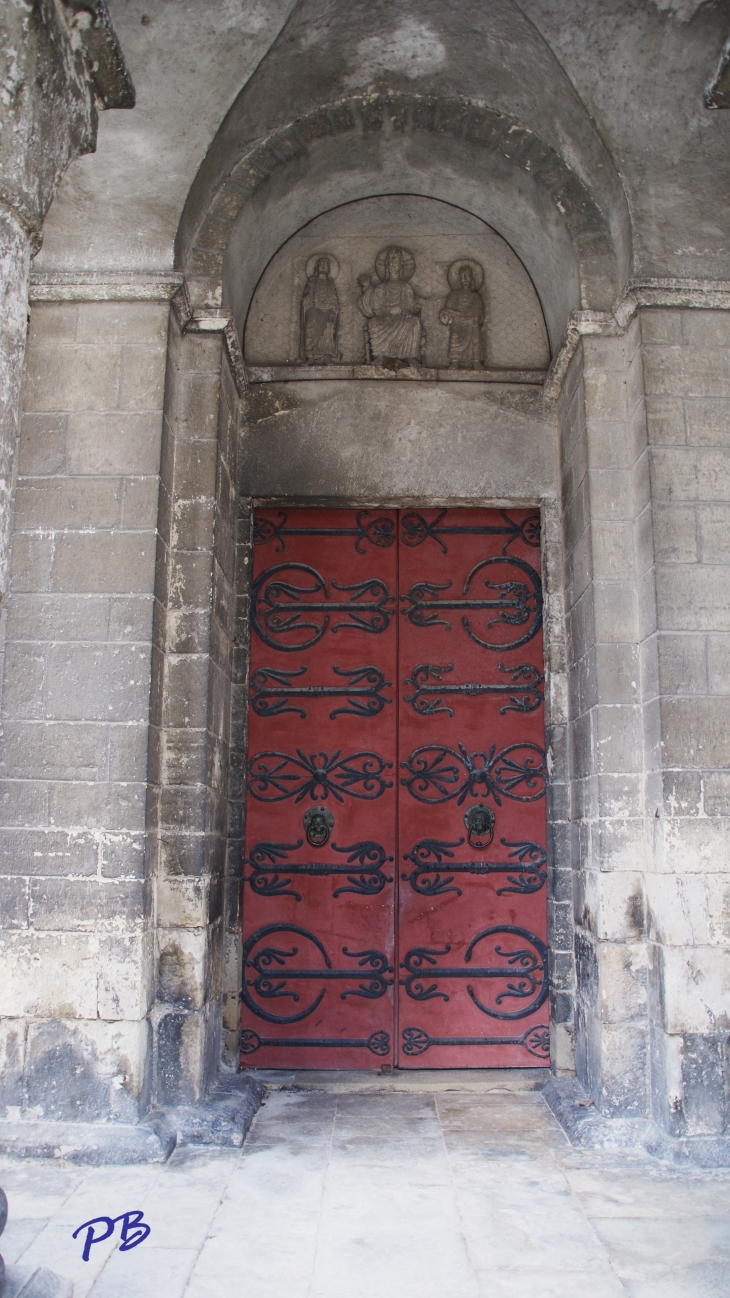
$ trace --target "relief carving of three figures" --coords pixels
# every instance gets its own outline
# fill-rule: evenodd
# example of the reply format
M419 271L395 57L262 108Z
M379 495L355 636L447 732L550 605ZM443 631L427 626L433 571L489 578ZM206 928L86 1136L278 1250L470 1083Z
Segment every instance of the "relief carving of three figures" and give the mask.
M423 364L426 336L421 317L422 305L410 283L415 271L415 260L409 249L389 245L376 256L374 272L358 276L359 293L357 304L365 319L366 359L379 365L395 360L418 366ZM449 331L448 359L450 367L483 368L485 307L481 290L484 278L483 267L471 259L461 259L450 266L448 271L449 293L440 309L439 320ZM309 364L334 364L340 360L338 345L340 305L335 281L339 273L339 265L334 257L322 254L309 259L307 267L307 283L301 301L300 336L300 357Z

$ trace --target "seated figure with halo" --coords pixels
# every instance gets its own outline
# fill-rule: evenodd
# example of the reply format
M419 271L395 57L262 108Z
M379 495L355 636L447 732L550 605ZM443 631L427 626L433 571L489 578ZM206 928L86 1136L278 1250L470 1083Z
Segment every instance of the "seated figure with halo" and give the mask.
M425 333L420 319L421 305L409 281L415 272L415 261L411 251L397 246L388 246L380 251L375 261L375 275L365 274L358 277L361 295L357 303L366 320L365 331L368 359L380 365L389 360L402 360L414 366L422 363L425 340Z

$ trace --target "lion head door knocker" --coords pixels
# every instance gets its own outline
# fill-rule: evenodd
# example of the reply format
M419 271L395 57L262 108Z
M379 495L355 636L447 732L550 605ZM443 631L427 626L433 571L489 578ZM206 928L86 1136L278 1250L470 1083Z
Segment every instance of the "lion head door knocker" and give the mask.
M493 837L496 819L494 811L485 804L478 803L469 807L464 816L464 823L467 831L468 841L471 847L481 849L489 846Z
M334 826L334 816L329 809L322 807L312 807L305 812L303 819L304 828L308 842L315 847L322 847L327 841Z

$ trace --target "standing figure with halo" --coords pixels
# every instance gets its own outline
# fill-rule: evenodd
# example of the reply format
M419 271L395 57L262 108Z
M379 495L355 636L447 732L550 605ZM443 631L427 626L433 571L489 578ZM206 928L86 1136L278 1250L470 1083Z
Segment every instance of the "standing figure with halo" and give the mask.
M462 259L452 264L448 271L448 280L451 290L439 314L440 323L449 327L449 340L448 357L450 367L475 369L484 367L484 335L485 307L481 289L485 278L482 265L470 259Z
M339 359L338 346L339 300L334 281L339 273L339 265L334 257L318 254L309 259L306 267L307 283L302 296L300 318L300 356L303 361L312 364L335 364Z
M381 364L388 359L401 359L413 364L421 363L425 339L425 334L420 319L421 306L409 281L415 272L415 259L408 249L390 245L380 251L375 262L375 275L364 274L358 277L361 294L357 304L367 320L365 328L369 359Z

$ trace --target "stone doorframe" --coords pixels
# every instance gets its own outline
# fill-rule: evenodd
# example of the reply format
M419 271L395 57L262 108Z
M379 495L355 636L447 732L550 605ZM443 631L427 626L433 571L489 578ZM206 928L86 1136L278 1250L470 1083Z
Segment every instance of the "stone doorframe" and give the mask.
M221 332L221 322L208 321L217 331L197 331L182 311L171 312L163 433L153 642L147 830L149 902L154 935L155 1001L151 1016L153 1037L152 1094L159 1105L200 1101L223 1063L237 1067L239 1030L241 858L247 711L249 582L253 501L239 490L239 446L247 399L243 366L232 330ZM567 675L562 585L562 543L558 501L554 498L440 500L425 494L407 505L538 505L542 514L545 603L546 734L550 780L548 788L548 926L551 966L551 1028L553 1065L560 1071L572 1071L575 982L571 860L568 851L569 794ZM255 503L395 506L398 501L344 498L280 497Z

